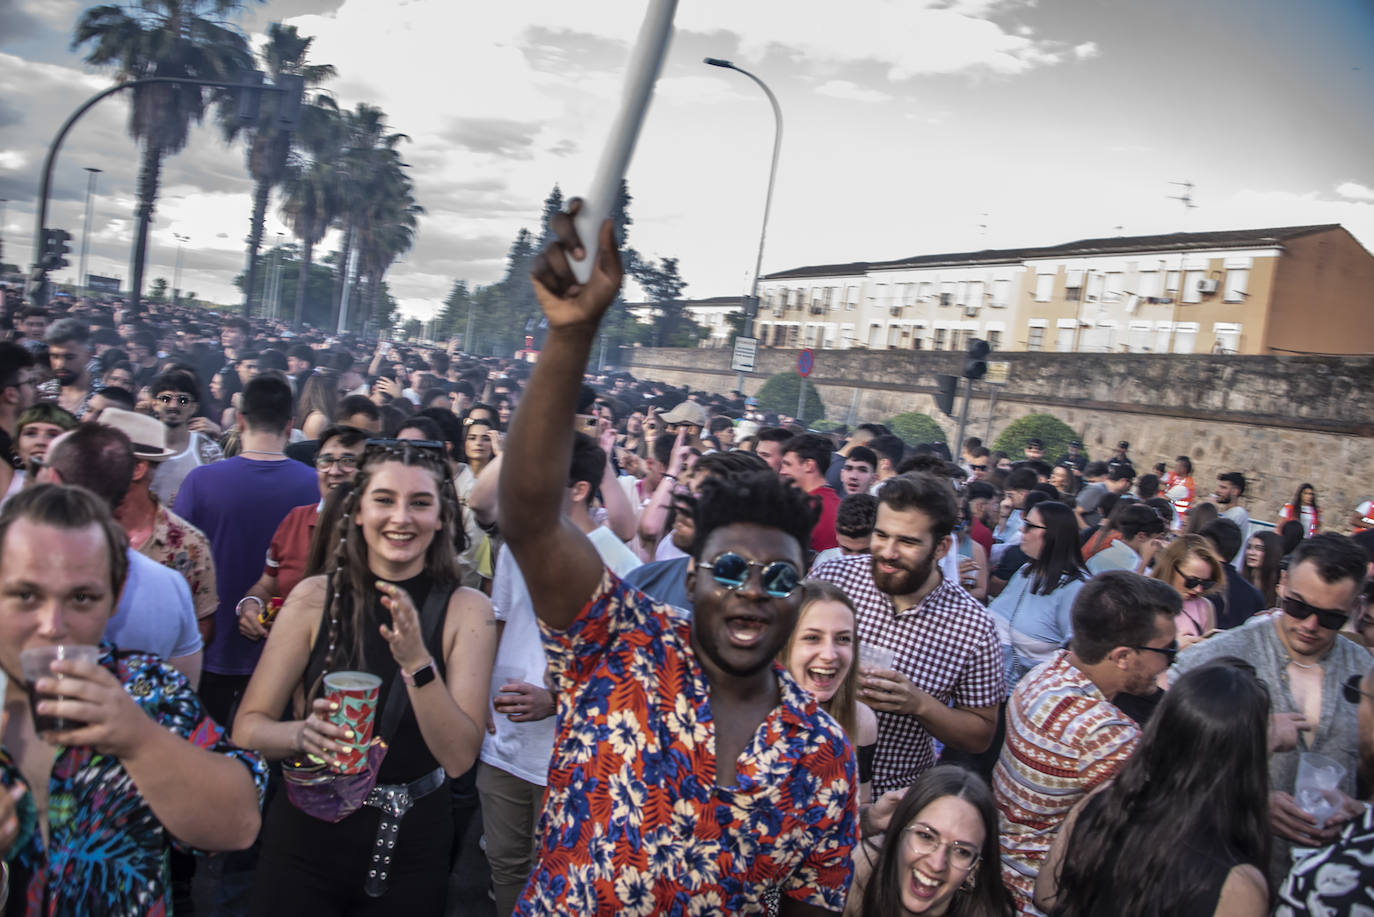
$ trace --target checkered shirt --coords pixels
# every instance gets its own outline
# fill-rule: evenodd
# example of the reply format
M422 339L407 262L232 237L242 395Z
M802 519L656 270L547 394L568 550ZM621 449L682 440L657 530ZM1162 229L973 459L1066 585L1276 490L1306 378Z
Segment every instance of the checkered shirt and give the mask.
M995 706L1005 699L1002 652L992 615L960 586L944 581L920 603L899 613L890 596L879 589L872 577L871 556L857 555L824 562L811 571L810 578L832 582L842 588L856 607L859 642L889 647L894 653L894 668L942 704L958 707L981 708ZM907 787L936 762L932 736L915 716L877 711L879 728L873 775L874 794Z

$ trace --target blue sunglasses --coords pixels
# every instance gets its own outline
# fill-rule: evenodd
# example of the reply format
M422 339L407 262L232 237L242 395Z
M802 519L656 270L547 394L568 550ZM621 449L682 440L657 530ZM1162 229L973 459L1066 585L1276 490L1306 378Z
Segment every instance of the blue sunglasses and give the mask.
M761 583L766 594L775 598L786 598L799 587L801 576L796 566L787 561L774 561L767 564L748 560L736 552L724 552L716 557L710 564L698 562L697 567L711 570L714 578L718 583L732 590L737 590L744 585L754 567L761 568Z

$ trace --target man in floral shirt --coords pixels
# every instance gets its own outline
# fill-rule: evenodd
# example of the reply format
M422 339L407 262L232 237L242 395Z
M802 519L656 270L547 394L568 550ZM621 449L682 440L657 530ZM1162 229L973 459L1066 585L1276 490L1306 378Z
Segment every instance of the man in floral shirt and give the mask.
M250 846L258 831L260 798L266 782L266 769L258 755L231 746L222 728L209 719L183 676L157 657L102 646L98 663L67 659L54 662L51 675L36 682L37 714L74 721L73 727L38 733L21 674L20 651L43 646L99 644L122 587L128 564L122 533L101 501L80 488L39 484L10 500L0 518L0 664L9 676L0 783L26 785L30 792L18 801L19 819L0 819L0 849L12 865L11 894L27 901L27 915L157 915L169 912L168 853L171 845L200 850L232 850Z
M560 519L565 481L546 472L569 461L578 386L600 319L620 288L621 268L609 222L602 229L598 259L587 286L575 282L566 260L578 247L567 213L553 221L560 238L535 264L535 290L550 325L546 343L511 427L500 482L500 527L523 572L540 623L557 701L556 734L534 872L514 912L520 915L617 913L702 915L760 911L766 896L780 892L779 914L787 917L841 912L852 877L852 849L857 839L857 766L852 748L839 726L774 662L797 620L804 553L818 511L800 490L767 471L704 482L695 515L696 530L686 582L695 611L689 623L606 572L585 534Z

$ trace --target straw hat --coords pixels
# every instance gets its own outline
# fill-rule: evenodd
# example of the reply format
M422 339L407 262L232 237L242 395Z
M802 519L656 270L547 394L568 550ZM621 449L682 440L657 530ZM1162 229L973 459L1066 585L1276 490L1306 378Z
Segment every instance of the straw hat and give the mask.
M99 414L98 423L121 431L132 441L135 458L153 462L160 462L172 457L177 453L166 447L166 428L160 421L146 415L118 408L108 407Z

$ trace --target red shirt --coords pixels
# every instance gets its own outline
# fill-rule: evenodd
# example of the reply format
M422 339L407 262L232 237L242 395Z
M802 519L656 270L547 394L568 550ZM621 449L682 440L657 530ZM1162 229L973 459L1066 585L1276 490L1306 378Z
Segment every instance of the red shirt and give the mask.
M972 540L983 547L988 558L991 557L993 542L993 536L991 531L978 519L973 519L969 528L969 535Z
M312 536L318 518L319 504L309 504L293 508L281 522L272 538L266 558L265 573L277 578L278 596L285 599L302 578Z
M827 485L823 485L808 494L817 497L821 500L821 515L812 531L811 548L818 552L839 546L836 534L835 527L838 509L842 499L836 491Z

